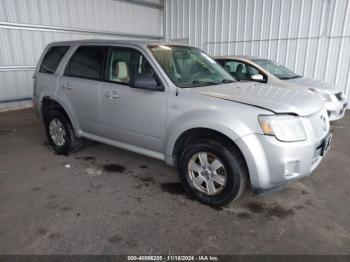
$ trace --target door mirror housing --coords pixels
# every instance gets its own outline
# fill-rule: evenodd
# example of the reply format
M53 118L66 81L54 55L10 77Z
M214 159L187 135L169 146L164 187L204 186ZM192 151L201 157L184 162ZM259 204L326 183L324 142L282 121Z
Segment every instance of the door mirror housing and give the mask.
M263 78L265 77L261 74L253 74L255 75L251 75L251 80L254 81L266 83L267 81L268 80Z
M156 80L152 75L153 74L145 73L136 73L134 77L133 86L134 88L138 88L143 89L157 91L161 91L164 89L160 86L159 86Z

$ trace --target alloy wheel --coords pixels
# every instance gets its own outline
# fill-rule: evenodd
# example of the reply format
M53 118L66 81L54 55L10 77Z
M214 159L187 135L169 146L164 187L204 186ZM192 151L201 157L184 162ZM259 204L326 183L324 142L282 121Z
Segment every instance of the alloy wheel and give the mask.
M227 175L225 167L221 160L213 154L208 152L198 152L192 156L188 164L188 174L194 188L203 193L207 195L215 195L220 193L225 188L227 181Z
M63 124L59 119L55 118L51 120L49 126L49 132L52 140L55 144L56 145L61 147L62 146L66 143L66 132Z

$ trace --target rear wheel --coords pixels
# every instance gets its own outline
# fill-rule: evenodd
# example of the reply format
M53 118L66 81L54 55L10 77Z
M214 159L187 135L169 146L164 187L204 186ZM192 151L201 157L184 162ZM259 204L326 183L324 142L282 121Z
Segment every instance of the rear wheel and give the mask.
M45 116L45 122L46 132L49 143L54 150L59 154L67 154L79 150L82 144L82 139L75 136L73 128L68 118L61 111L57 110L50 110Z
M247 173L244 162L240 154L236 151L226 147L222 143L207 139L200 139L192 142L184 149L179 159L179 173L180 179L187 192L192 195L202 203L213 206L220 206L225 205L234 200L238 199L245 189L247 182Z

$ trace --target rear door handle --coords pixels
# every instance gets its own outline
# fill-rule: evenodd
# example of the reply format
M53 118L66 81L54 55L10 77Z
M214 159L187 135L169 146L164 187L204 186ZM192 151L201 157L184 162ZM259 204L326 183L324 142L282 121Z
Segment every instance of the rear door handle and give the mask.
M66 89L64 88L68 89L72 89L72 87L66 82L65 81L62 85L62 88Z
M110 99L116 99L120 97L116 92L110 91L112 92L106 92L105 95L107 97Z

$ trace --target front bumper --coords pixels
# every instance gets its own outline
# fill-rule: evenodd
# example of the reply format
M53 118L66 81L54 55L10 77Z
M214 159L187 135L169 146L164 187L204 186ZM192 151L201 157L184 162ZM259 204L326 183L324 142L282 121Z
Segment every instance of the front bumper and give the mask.
M347 102L345 101L340 101L336 100L338 101L326 102L325 101L325 106L327 110L328 116L330 121L333 121L338 120L344 117L347 106Z
M320 163L328 149L331 138L329 133L320 140L293 142L284 142L278 141L275 137L258 134L251 134L236 141L244 156L247 164L251 183L254 191L258 192L262 192L281 187L291 181L305 177L311 174Z

